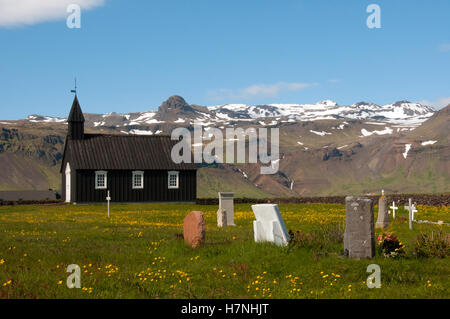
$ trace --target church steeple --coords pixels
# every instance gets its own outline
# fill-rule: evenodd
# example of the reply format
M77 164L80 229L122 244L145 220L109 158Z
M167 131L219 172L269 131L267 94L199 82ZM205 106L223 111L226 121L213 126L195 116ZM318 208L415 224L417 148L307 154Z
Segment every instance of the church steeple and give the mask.
M78 100L77 95L75 95L75 96L70 113L68 119L68 137L74 140L79 139L83 139L84 137L84 124L85 120Z

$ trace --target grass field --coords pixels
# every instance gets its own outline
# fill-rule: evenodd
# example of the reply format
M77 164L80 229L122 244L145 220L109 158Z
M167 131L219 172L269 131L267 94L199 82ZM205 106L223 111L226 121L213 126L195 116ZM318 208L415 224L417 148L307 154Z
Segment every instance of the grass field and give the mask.
M441 230L448 233L449 225L414 224L414 231L409 231L407 220L399 217L391 224L389 231L395 232L406 246L407 255L399 259L391 259L378 256L371 260L350 260L340 256L344 245L338 241L319 247L278 247L268 244L257 244L253 242L252 222L254 218L250 205L235 205L235 221L238 226L220 229L216 225L216 206L201 206L185 204L150 204L146 205L112 205L111 219L107 219L105 205L77 206L20 206L0 207L0 298L450 298L450 267L448 258L417 258L413 253L416 235L420 232L430 233ZM342 205L322 204L279 205L287 228L319 235L329 229L343 229L346 208ZM184 217L192 210L200 210L205 214L207 225L206 244L195 250L185 245L181 237ZM450 207L431 207L419 206L416 219L450 222ZM82 289L67 289L66 282L68 275L66 266L77 263L82 269L81 281ZM380 264L382 288L370 290L366 284L368 264ZM406 212L401 210L396 214L406 216Z

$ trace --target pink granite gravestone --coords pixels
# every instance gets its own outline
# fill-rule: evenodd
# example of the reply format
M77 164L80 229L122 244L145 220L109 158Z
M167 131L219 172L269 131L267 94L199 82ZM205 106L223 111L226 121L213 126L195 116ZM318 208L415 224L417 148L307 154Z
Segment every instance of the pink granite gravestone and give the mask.
M192 211L184 220L184 226L183 230L184 238L185 242L193 248L197 247L203 243L205 238L205 222L204 217L202 212L198 211Z
M375 228L379 228L383 229L388 227L390 223L389 221L388 206L387 200L384 194L384 191L382 191L382 195L379 199L378 206L378 216Z

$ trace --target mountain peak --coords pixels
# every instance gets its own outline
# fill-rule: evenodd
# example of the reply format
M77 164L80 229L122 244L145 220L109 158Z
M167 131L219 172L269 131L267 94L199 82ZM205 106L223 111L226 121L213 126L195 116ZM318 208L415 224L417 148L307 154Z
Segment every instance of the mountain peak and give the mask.
M184 99L184 98L178 95L174 95L170 97L164 102L163 102L160 108L167 109L179 109L184 110L188 108L190 108L190 106Z
M401 100L403 101L398 101L393 104L393 106L402 106L404 104L411 104L411 102L406 100Z
M375 106L377 105L371 102L360 101L360 102L355 103L354 106L358 107L365 106Z
M339 105L335 102L331 100L323 100L317 103L318 104L328 106L337 106Z
M194 117L197 113L195 109L184 100L184 98L178 95L173 95L163 102L159 108L158 113L156 117L160 120L165 121L176 120L180 118L190 117Z

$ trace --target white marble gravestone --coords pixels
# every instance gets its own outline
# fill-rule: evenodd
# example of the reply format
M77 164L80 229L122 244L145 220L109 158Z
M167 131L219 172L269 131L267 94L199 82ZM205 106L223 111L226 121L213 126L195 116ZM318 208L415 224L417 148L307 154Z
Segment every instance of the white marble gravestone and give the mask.
M235 226L234 219L234 193L226 192L219 192L219 210L222 210L221 209L225 211L227 221L225 226Z
M275 204L259 204L257 205L252 205L252 209L254 213L256 219L253 223L254 227L254 236L255 242L271 242L277 245L282 246L286 246L290 240L290 238L285 226L283 219L277 205Z

